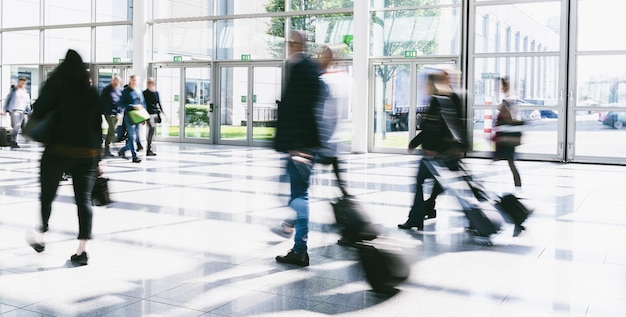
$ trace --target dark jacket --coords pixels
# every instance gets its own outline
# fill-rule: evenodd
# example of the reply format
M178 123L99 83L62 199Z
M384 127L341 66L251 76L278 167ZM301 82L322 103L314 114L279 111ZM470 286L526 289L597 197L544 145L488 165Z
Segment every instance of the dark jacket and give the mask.
M302 150L311 149L319 146L320 144L318 129L315 117L315 109L321 96L321 88L318 69L317 65L307 57L305 57L297 63L290 65L288 80L278 107L278 114L275 139L274 144L275 150L282 152L286 152L290 150Z
M143 91L143 94L146 105L147 112L150 114L157 114L160 112L161 108L159 95L157 91L152 91L148 89L147 89Z
M139 93L135 90L129 87L125 87L123 91L119 102L119 106L123 109L125 113L129 111L134 109L134 105L140 104L146 107L143 97L143 94Z
M110 115L117 115L120 111L118 104L119 100L121 96L120 90L116 90L109 84L103 88L100 98L102 110L102 114L109 116Z
M431 97L428 110L424 113L422 121L422 131L411 140L409 144L409 148L413 149L421 145L424 150L434 151L440 153L444 153L454 149L461 150L465 150L467 141L466 134L463 123L458 114L461 108L459 97L435 95Z
M33 118L44 118L49 112L54 111L54 123L52 131L51 141L45 146L60 146L69 148L100 149L102 141L102 114L97 89L84 84L78 84L62 78L51 77L43 87L39 96L33 107Z

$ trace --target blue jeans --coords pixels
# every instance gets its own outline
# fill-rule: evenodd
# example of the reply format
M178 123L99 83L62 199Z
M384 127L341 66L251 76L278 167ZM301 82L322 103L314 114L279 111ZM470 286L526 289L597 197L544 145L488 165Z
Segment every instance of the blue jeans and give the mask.
M309 217L308 189L310 184L310 177L313 166L313 162L308 163L303 163L292 159L290 156L287 163L287 172L290 180L291 192L289 206L296 211L296 217L294 225L295 228L294 243L293 251L297 253L306 252L307 248Z
M52 204L55 198L61 177L64 172L71 173L75 199L78 211L79 229L78 240L91 239L92 223L92 203L91 199L93 188L98 171L98 164L99 158L70 158L57 155L46 150L41 158L40 175L41 197L40 195L42 225L40 229L41 232L47 232L49 219L51 214Z
M135 150L135 142L137 134L138 125L131 122L129 116L125 115L124 116L124 122L127 132L127 137L125 145L125 146L118 152L123 153L126 151L130 150L133 158L137 157L137 154Z

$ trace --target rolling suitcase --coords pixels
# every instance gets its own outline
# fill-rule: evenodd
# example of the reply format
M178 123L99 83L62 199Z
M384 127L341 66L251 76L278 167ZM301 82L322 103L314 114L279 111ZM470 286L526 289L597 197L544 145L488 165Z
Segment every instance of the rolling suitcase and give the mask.
M370 218L364 210L361 204L352 196L348 195L344 195L335 202L331 203L336 222L340 230L342 238L341 243L350 244L364 240L371 240L375 238L379 235L379 231L372 223Z
M469 221L469 230L475 234L475 240L480 243L491 245L492 244L490 236L500 231L505 220L500 212L491 201L487 199L485 191L481 189L473 188L475 182L471 180L469 173L458 163L459 169L451 168L444 160L428 158L424 158L426 166L431 172L438 183L452 195L456 197L465 215ZM452 186L452 183L458 183L463 186Z
M383 244L375 240L370 242L360 242L355 245L358 250L360 261L368 282L374 291L388 294L397 292L395 287L407 279L410 273L410 266L406 258L403 254L401 249L389 245Z
M0 146L10 146L11 144L11 132L12 132L11 128L7 128L3 126L4 116L0 114Z
M532 212L532 210L522 203L519 198L512 194L508 194L499 198L496 202L496 207L509 218L510 218L511 222L520 227L521 231L525 229L522 225Z

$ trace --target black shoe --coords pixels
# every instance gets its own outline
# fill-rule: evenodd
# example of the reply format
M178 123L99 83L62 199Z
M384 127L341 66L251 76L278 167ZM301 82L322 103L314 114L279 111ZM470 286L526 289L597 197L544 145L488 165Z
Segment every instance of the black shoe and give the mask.
M127 159L127 157L125 155L125 151L121 150L119 152L118 150L118 155L120 158Z
M133 157L132 160L133 163L140 163L142 160L137 157Z
M75 255L77 254L72 255L70 259L73 263L81 265L87 265L88 263L88 257L87 252L83 252L79 255Z
M103 154L104 157L111 157L115 156L109 151L111 150L105 150Z
M409 221L406 222L402 224L398 224L398 228L403 229L408 229L417 228L417 230L422 231L423 229L423 224L419 224Z
M143 150L143 146L140 144L138 144L136 150L138 151L142 151Z
M430 199L425 201L425 220L428 219L432 219L436 218L435 200L430 200Z
M525 227L521 225L517 225L517 223L514 228L513 237L516 237L520 235L525 229Z
M307 252L297 253L292 250L291 250L284 256L277 256L276 259L277 262L288 264L294 264L303 267L309 266L309 257Z
M13 148L20 148L20 147L17 143L13 142L10 147Z
M32 235L32 234L28 235L27 234L26 241L29 245L31 247L38 253L40 253L44 251L45 249L45 245L42 241L42 243L37 242Z
M151 151L147 151L146 156L156 156L157 154Z

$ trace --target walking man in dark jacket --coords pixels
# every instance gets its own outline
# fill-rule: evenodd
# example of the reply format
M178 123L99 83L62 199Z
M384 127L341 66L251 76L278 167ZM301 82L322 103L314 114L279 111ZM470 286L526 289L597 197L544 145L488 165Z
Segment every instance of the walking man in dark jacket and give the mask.
M110 145L113 141L115 137L115 132L118 122L118 116L122 111L119 110L118 105L122 92L120 85L120 79L118 76L114 76L109 85L105 86L102 91L100 97L102 112L108 125L107 134L105 140L105 145L104 156L112 157L113 155L110 151Z
M304 51L306 37L301 31L291 31L288 43L288 60L287 81L278 110L278 116L274 148L279 152L288 153L287 170L291 186L291 194L289 205L296 213L296 218L293 224L295 231L293 248L284 256L277 256L276 261L283 263L294 264L305 267L309 265L309 257L307 251L309 213L308 190L310 182L310 177L315 158L314 149L320 146L320 140L315 115L315 108L319 101L321 88L317 64L310 60Z
M150 119L146 121L148 126L147 137L147 147L146 156L157 156L152 146L153 139L156 133L156 127L157 123L160 123L160 112L162 112L162 108L160 102L159 94L155 87L155 83L153 78L149 77L147 80L147 89L143 91L144 99L146 103L146 109L150 115Z

